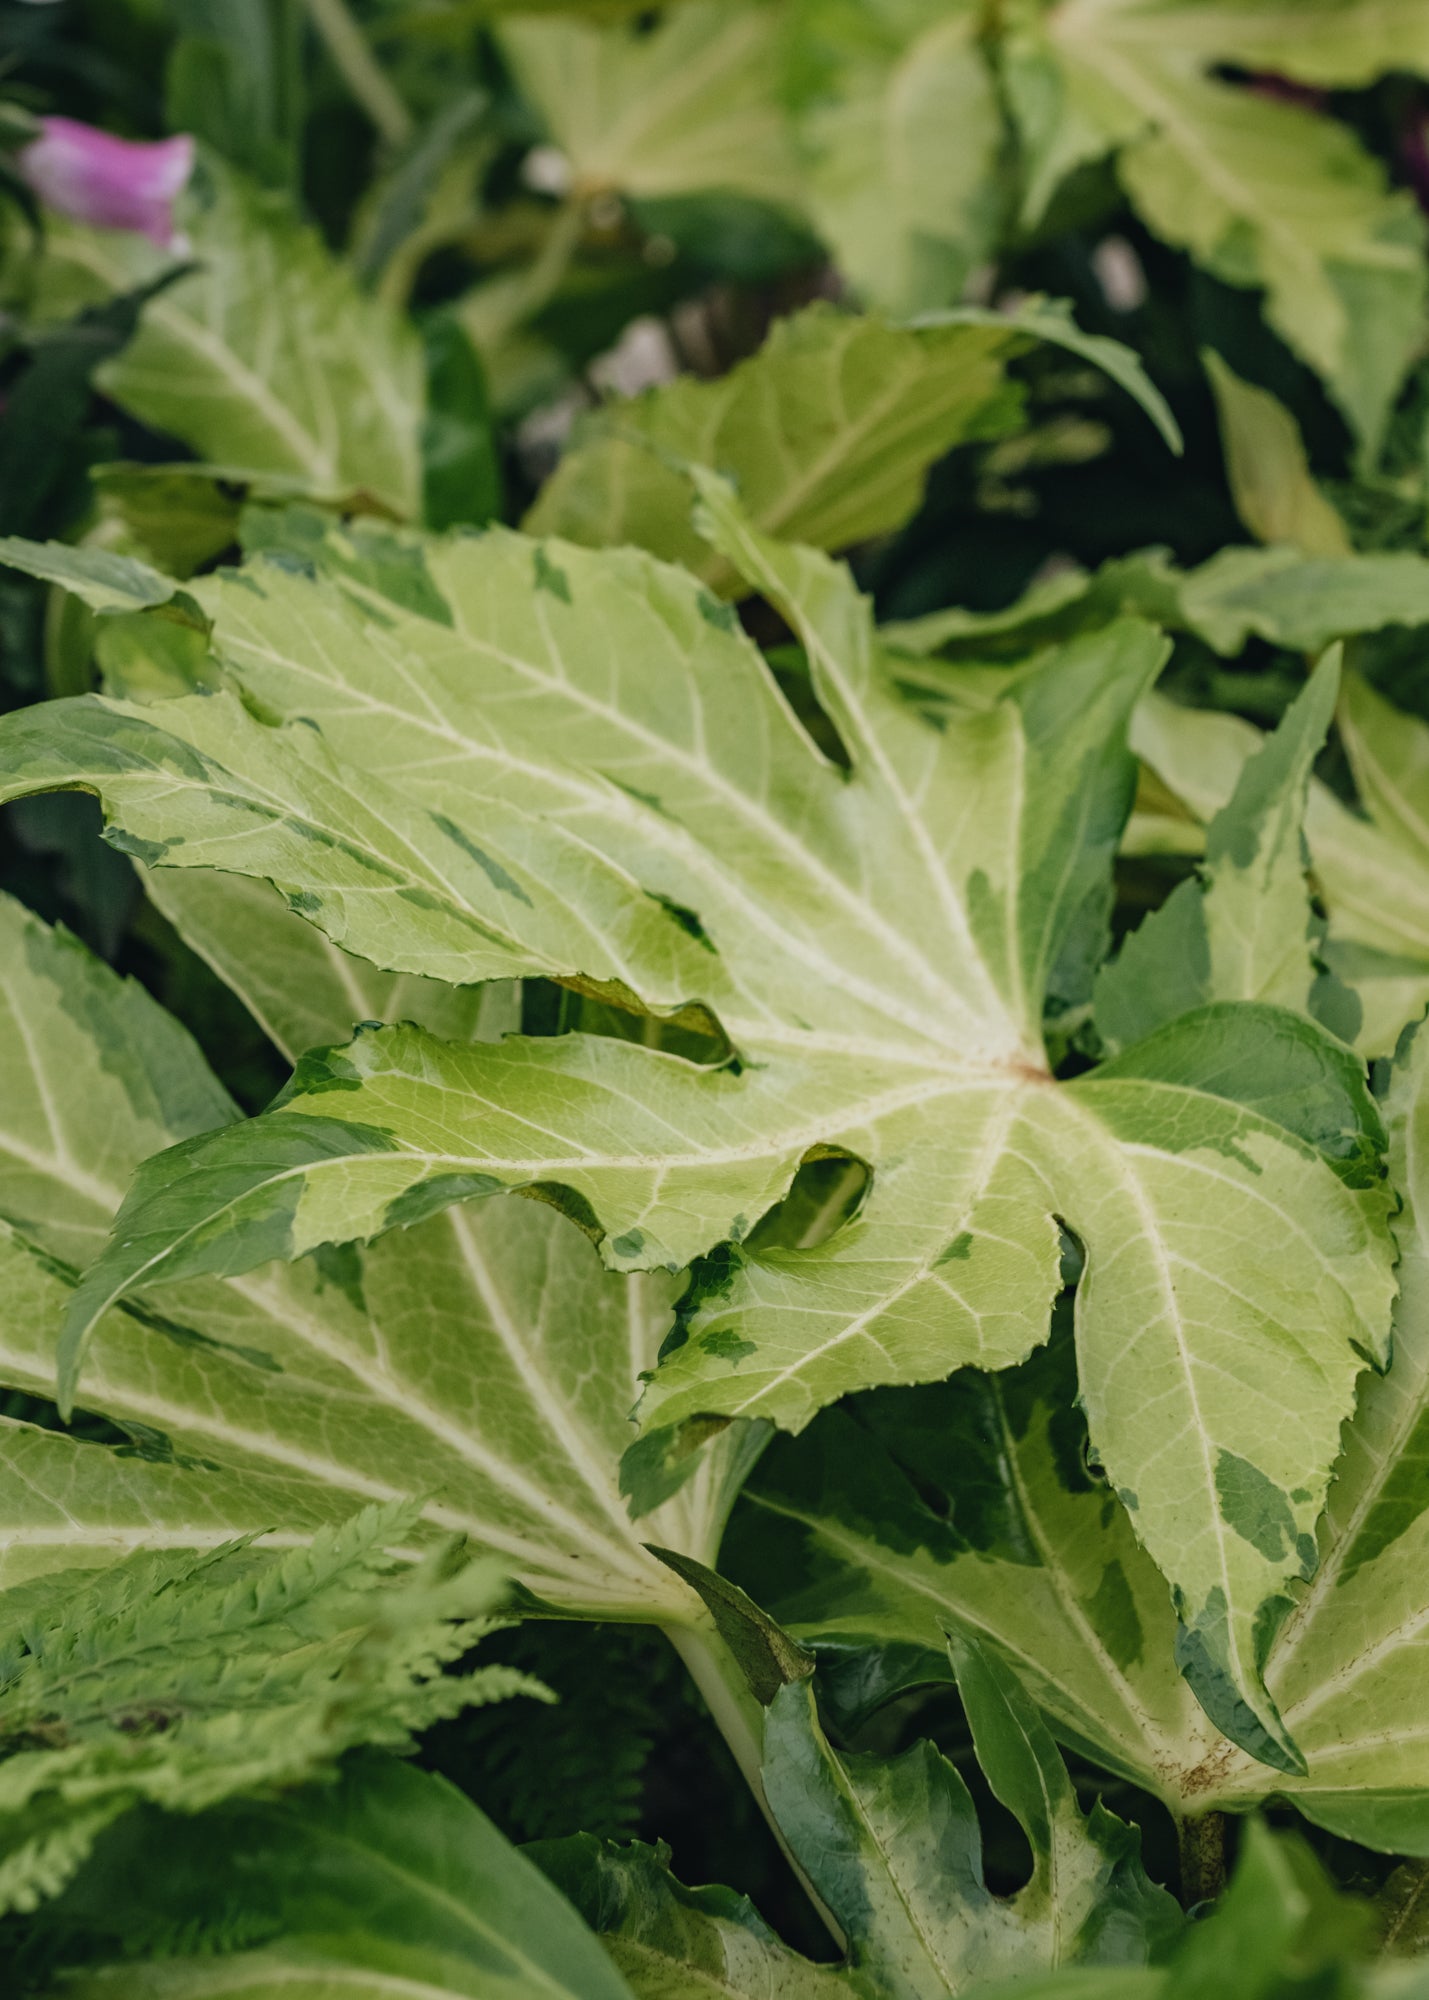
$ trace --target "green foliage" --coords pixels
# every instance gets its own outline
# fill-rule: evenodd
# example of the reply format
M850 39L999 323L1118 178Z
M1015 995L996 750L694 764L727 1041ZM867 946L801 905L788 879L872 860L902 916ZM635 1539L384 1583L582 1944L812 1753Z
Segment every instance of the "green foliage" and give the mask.
M0 1696L5 1717L0 1786L0 1908L29 1910L69 1879L103 1828L140 1800L193 1814L233 1794L302 1782L354 1743L408 1748L415 1732L469 1704L545 1691L527 1676L495 1666L457 1675L444 1672L486 1633L494 1578L450 1550L409 1571L388 1552L413 1528L413 1509L371 1508L340 1529L320 1529L306 1545L280 1550L257 1549L252 1540L220 1543L202 1554L148 1552L131 1555L98 1573L65 1571L13 1589L0 1598Z
M1429 369L1429 18L1420 0L570 0L68 0L15 14L0 144L0 1978L8 1995L796 2000L1354 2000L1425 1994L1429 1033Z

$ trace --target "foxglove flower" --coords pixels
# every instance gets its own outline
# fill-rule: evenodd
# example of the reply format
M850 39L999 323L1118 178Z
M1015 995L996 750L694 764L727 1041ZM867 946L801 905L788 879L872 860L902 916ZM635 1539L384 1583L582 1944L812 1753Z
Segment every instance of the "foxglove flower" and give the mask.
M17 163L25 180L44 203L63 215L99 227L139 231L164 249L178 248L173 205L190 178L194 160L194 140L187 134L156 142L128 141L69 118L54 116L40 119L41 134L20 152Z

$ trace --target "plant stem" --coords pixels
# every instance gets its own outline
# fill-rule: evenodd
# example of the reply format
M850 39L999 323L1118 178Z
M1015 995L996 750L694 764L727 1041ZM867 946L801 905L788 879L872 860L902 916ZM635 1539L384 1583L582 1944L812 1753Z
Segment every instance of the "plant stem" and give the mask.
M308 0L309 14L336 67L352 95L361 106L385 142L398 149L411 139L415 126L405 104L375 58L358 23L349 10L345 0Z
M789 1847L768 1802L762 1779L763 1709L747 1685L743 1672L710 1620L707 1625L669 1625L663 1629L704 1700L781 1851L840 1951L846 1950L847 1938Z
M1210 1811L1203 1814L1176 1818L1183 1904L1188 1908L1217 1896L1225 1886L1227 1874L1227 1822L1224 1812Z

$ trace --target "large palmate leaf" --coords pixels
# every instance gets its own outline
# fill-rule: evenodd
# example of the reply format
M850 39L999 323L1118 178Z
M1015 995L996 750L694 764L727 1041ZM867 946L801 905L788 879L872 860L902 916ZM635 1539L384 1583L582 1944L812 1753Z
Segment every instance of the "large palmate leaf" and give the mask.
M1267 319L1288 345L1317 371L1371 454L1418 338L1424 300L1423 227L1407 194L1389 194L1382 170L1345 127L1322 115L1216 78L1218 65L1290 69L1319 82L1367 80L1375 71L1429 61L1421 20L1399 37L1380 9L1319 0L1295 10L1293 28L1277 0L1230 7L1189 0L1055 0L1022 10L1022 27L1007 43L1005 78L1028 163L1027 214L1034 220L1070 169L1113 151L1131 202L1155 234L1185 250L1228 283L1264 288Z
M181 1829L153 1814L129 1821L102 1847L95 1863L47 1917L57 1959L123 1957L110 1967L80 1975L64 1989L88 2000L195 2000L220 1993L244 2000L398 2000L631 2000L631 1991L567 1903L471 1802L442 1779L374 1756L349 1765L339 1781L280 1801L233 1804Z
M1021 394L1005 377L1006 363L1039 339L1063 346L1101 368L1139 401L1174 449L1181 442L1170 411L1128 351L1115 342L1081 335L1063 308L1035 303L1010 316L970 310L907 328L819 304L776 323L762 350L714 382L681 379L626 402L612 403L588 418L527 517L530 532L561 535L593 547L630 542L688 567L727 591L739 582L736 568L696 532L690 518L689 465L702 465L734 478L749 518L766 532L834 551L890 531L914 514L929 466L955 445L994 438L1017 425Z
M805 162L804 199L841 272L861 295L893 312L908 314L954 303L974 266L993 253L1003 200L996 176L1004 133L994 78L980 43L981 10L969 0L799 0L787 11L788 93Z
M471 1568L457 1551L440 1552L414 1576L387 1551L414 1526L414 1507L370 1508L340 1528L320 1530L308 1547L257 1552L242 1539L212 1550L139 1554L88 1577L68 1573L0 1594L0 1751L0 1910L28 1909L63 1885L104 1827L141 1800L192 1814L238 1792L303 1783L357 1744L411 1749L415 1733L476 1703L545 1690L507 1667L448 1672L486 1632L497 1576Z
M229 874L141 869L147 894L190 946L236 991L275 1045L292 1061L317 1044L342 1039L363 1022L411 1019L449 1041L494 1040L520 1026L517 988L500 981L477 987L452 987L432 980L383 973L366 960L351 957L290 911L266 882Z
M797 171L774 85L772 12L747 0L696 0L671 11L653 30L614 24L604 28L569 20L504 21L500 41L523 92L543 117L551 137L568 158L577 193L611 190L641 198L723 189L787 204Z
M148 302L135 338L97 373L100 387L130 413L235 478L268 482L329 498L359 495L405 518L421 514L421 430L425 399L421 341L397 313L361 292L353 275L332 257L314 230L298 222L284 198L259 191L210 162L200 191L189 196L183 219L194 268ZM56 222L50 228L42 277L48 305L64 311L149 280L173 260L140 235Z
M617 1484L630 1407L667 1322L674 1287L667 1277L605 1278L588 1243L548 1208L526 1203L453 1211L366 1253L222 1284L206 1281L166 1294L161 1315L139 1304L103 1322L85 1400L133 1434L142 1456L6 1423L0 1455L0 1582L112 1561L133 1548L208 1549L246 1531L289 1546L367 1502L416 1501L418 1519L401 1541L408 1554L453 1531L500 1555L509 1574L556 1609L671 1622L702 1617L694 1597L641 1546L648 1538L709 1561L737 1471L725 1445L650 1519L632 1526ZM77 1271L93 1258L135 1165L162 1144L235 1115L185 1034L142 993L11 903L0 904L0 994L7 1052L0 1131L0 1382L44 1395L54 1388L54 1330ZM267 996L282 922L244 968Z
M1309 1767L1305 1777L1274 1777L1209 1728L1171 1672L1171 1625L1156 1575L1100 1478L1088 1472L1066 1344L1001 1378L962 1376L942 1390L883 1392L822 1416L801 1440L777 1442L735 1524L732 1569L808 1645L853 1712L909 1683L945 1677L941 1635L950 1624L975 1631L1015 1663L1062 1739L1164 1798L1180 1813L1245 1808L1275 1793L1321 1824L1384 1850L1429 1855L1429 1710L1426 1706L1424 1568L1429 1519L1422 1471L1429 1399L1429 1196L1422 1179L1429 1100L1429 1046L1420 1032L1397 1064L1388 1107L1394 1172L1406 1206L1395 1227L1403 1257L1392 1366L1365 1380L1320 1531L1321 1562L1269 1649L1266 1678Z
M74 783L98 790L119 839L166 866L218 865L268 877L327 935L393 969L464 980L538 969L660 1012L717 1018L741 1065L709 1068L658 1050L584 1035L456 1049L402 1026L305 1063L272 1113L151 1162L73 1306L63 1361L69 1395L91 1318L132 1286L252 1265L417 1220L445 1203L510 1187L551 1192L596 1232L611 1266L676 1268L715 1246L644 1403L647 1426L752 1416L795 1427L849 1388L1016 1362L1043 1339L1058 1280L1058 1219L1087 1245L1077 1342L1093 1437L1144 1541L1179 1592L1184 1668L1218 1720L1271 1759L1297 1765L1256 1677L1290 1581L1313 1564L1313 1527L1363 1354L1382 1354L1392 1284L1372 1112L1357 1064L1287 1010L1214 1004L1173 1023L1087 1078L1054 1084L1040 1036L1047 997L1084 1000L1133 773L1124 728L1163 651L1147 628L1127 623L1067 648L989 707L929 725L882 681L868 610L840 568L756 535L716 481L704 480L712 534L796 630L852 772L831 765L800 730L750 642L696 582L630 552L603 556L503 535L425 545L426 613L408 578L400 601L272 564L198 586L227 667L276 728L227 697L180 698L148 709L92 698L8 721L2 749L12 794ZM833 1150L867 1163L873 1184L857 1216L821 1246L738 1248L805 1159Z

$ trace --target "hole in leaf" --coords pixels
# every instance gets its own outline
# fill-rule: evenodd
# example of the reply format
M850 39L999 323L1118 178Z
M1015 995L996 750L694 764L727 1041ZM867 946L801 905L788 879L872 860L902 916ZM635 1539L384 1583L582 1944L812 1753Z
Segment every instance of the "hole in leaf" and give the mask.
M784 698L815 745L831 762L846 771L852 769L852 759L833 721L818 701L810 674L807 657L802 647L791 643L768 646L765 651L766 662Z
M820 1247L855 1215L865 1199L872 1176L866 1164L843 1152L816 1150L804 1159L786 1196L758 1222L747 1241L751 1250L757 1252L773 1248L805 1250Z

